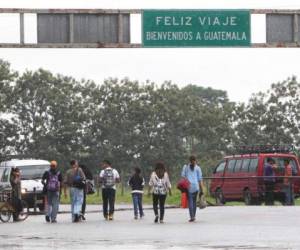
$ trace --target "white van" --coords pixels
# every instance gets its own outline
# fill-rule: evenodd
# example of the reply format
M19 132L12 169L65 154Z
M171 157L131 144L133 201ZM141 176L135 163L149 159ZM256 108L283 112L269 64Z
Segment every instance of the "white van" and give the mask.
M34 207L34 202L36 198L36 204L38 208L42 211L45 207L43 191L43 185L41 182L42 177L44 172L50 168L50 162L44 160L24 159L21 160L17 159L11 159L13 160L5 161L0 163L0 190L7 190L11 189L10 180L11 168L19 168L21 173L21 184L22 198L27 202L29 207Z

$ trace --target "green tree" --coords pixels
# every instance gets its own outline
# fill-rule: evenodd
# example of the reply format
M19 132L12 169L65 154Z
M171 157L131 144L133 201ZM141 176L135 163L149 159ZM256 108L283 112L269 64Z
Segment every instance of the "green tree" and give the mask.
M14 96L13 103L10 110L13 116L13 121L18 127L17 132L20 136L15 149L21 154L37 158L54 159L58 160L65 166L71 158L80 156L82 144L82 120L83 112L81 92L81 85L71 78L58 75L56 76L47 71L41 69L35 72L28 71L18 78L13 90Z
M11 104L12 96L12 86L17 76L17 73L11 70L9 63L0 59L0 159L5 157L6 155L14 153L15 142L18 136L15 132L16 126L11 122L11 118L8 110Z
M210 89L212 88L205 88L193 85L189 85L182 89L182 92L185 102L183 106L185 117L184 119L185 123L185 136L184 136L188 150L188 154L194 154L198 155L201 163L202 163L204 167L203 169L206 176L211 172L212 168L223 156L228 150L233 141L234 133L232 126L233 119L232 119L235 103L230 102L225 91Z
M291 77L284 81L272 85L270 89L265 93L259 93L253 96L247 105L242 104L237 108L236 113L237 122L235 127L238 138L238 144L294 144L299 145L299 138L300 98L300 85L295 77Z

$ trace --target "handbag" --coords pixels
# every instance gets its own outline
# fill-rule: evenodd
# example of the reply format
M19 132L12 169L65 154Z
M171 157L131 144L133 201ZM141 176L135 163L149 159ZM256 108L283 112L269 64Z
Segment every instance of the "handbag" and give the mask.
M94 182L93 180L87 180L86 185L86 194L89 195L93 194L95 193L95 189L94 185L93 181Z
M207 203L204 195L201 195L199 198L199 204L198 204L200 209L203 209L207 207Z
M186 178L181 178L178 182L177 184L177 188L182 192L187 192L190 186L190 183L188 179Z
M179 180L177 184L177 188L182 192L187 192L190 186L190 182L189 181L186 177L187 177L187 166L185 166L184 173L185 173L185 177L183 177Z

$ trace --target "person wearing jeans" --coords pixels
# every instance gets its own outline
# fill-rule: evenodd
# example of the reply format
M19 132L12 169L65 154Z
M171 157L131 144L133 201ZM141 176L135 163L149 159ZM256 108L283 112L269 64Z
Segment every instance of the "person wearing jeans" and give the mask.
M142 202L142 198L143 194L141 193L132 193L132 197L134 209L134 218L136 219L138 218L138 214L140 214L140 218L144 217L143 207Z
M59 208L59 200L60 202L59 196L60 196L58 191L56 192L47 192L47 199L48 205L46 219L47 222L55 223L57 222L56 219Z
M182 177L187 179L190 183L189 188L187 192L189 211L190 218L189 222L194 222L196 218L197 198L199 192L200 196L203 195L204 187L202 180L202 172L200 166L197 165L196 158L195 156L190 156L190 163L183 166L182 172L181 175Z
M153 208L155 216L154 222L158 224L158 220L162 223L164 222L165 204L166 199L168 191L171 196L171 185L168 174L166 171L165 165L161 162L157 162L155 167L155 171L153 172L152 172L149 183L149 192L148 192L150 195L150 189L152 189L153 201ZM158 204L160 211L160 215L158 215Z
M191 221L193 218L195 221L196 213L197 206L197 202L198 190L197 192L193 192L193 193L188 192L188 204L190 217Z
M72 222L79 222L81 218L81 209L83 201L83 189L85 186L84 182L86 178L83 171L82 170L79 166L77 161L73 159L70 163L71 165L71 169L69 169L66 173L65 179L64 181L65 185L64 188L64 192L65 198L67 198L67 194L66 187L69 187L71 203Z
M60 172L57 168L57 162L55 161L51 161L50 164L50 169L46 171L43 175L42 180L42 182L44 186L44 191L46 192L47 204L46 217L45 215L46 222L57 223L56 219L59 208L60 197L60 193L62 185L63 178Z
M138 219L138 216L139 214L141 219L144 215L142 203L143 191L144 186L145 182L143 177L141 175L141 170L138 166L134 169L134 173L131 177L128 182L128 184L132 189L132 197L134 209L134 219Z
M80 189L76 187L71 187L70 189L71 207L72 221L74 222L78 222L80 219L82 203L83 203L83 189Z

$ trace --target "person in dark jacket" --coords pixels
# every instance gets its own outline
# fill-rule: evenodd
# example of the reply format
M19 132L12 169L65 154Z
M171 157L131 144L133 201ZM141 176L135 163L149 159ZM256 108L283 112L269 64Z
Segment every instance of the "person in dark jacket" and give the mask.
M276 180L274 170L276 167L274 159L270 158L268 158L266 163L264 166L264 174L265 196L265 205L274 205L274 188Z
M86 181L86 188L84 188L83 197L83 201L81 211L81 218L82 220L86 220L85 215L86 207L86 203L87 187L87 183ZM79 165L79 166L83 171L86 177L86 178L87 182L89 179L91 181L93 180L93 176L91 172L86 165L82 164Z
M135 167L137 168L134 168L134 173L129 180L129 182L128 183L132 190L132 197L134 209L134 219L138 219L138 212L139 214L141 219L144 215L143 208L142 204L143 190L145 183L144 179L141 175L141 170L139 167Z
M19 221L19 215L22 210L21 205L21 177L20 170L17 168L13 168L11 172L10 181L10 182L12 189L12 204L14 208L15 211L13 213L13 220L14 222Z

